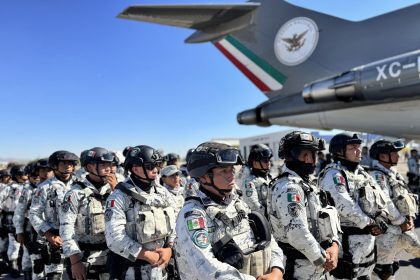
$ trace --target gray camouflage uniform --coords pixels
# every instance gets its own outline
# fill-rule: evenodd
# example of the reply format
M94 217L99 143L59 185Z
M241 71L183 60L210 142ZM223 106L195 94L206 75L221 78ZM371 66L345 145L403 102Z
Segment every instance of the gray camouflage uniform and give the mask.
M283 176L277 181L272 190L269 190L269 196L268 211L270 222L274 232L274 236L281 246L287 258L286 265L286 275L295 279L324 279L324 269L322 266L326 260L326 256L325 249L331 246L333 241L339 244L338 237L338 218L336 210L331 207L335 216L335 232L331 231L328 235L328 239L324 239L320 233L320 226L318 220L318 215L322 207L317 186L306 182L298 175L284 165L282 172ZM293 273L293 275L288 275L288 273ZM321 246L321 241L324 247Z
M28 251L28 246L32 240L26 240L29 236L33 234L33 230L31 225L28 219L28 214L33 194L36 189L36 186L30 183L29 183L24 186L21 194L19 197L18 201L13 218L13 223L16 229L16 234L26 234L25 239L25 243L23 248L22 265L22 271L29 271L32 269L31 258L30 254ZM37 278L37 275L33 275L33 279Z
M196 197L192 199L188 199L185 203L179 214L176 227L177 237L175 244L176 258L181 279L189 280L208 279L257 279L249 274L244 274L234 267L218 260L213 252L216 243L226 236L232 237L234 241L242 251L246 251L251 248L257 243L254 234L249 225L248 218L250 211L246 204L236 195L231 195L231 198L227 198L224 205L218 204L213 201L199 190ZM272 236L269 246L271 253L266 260L268 269L277 267L284 271L283 262L283 255L281 250L275 242ZM220 217L224 216L225 223L215 216ZM232 223L235 219L236 224L227 223L229 218Z
M252 211L257 211L264 215L265 215L267 204L267 200L268 186L271 180L271 176L267 176L266 178L260 177L252 174L244 180L241 186L242 196L243 201L247 204Z
M108 183L98 190L86 177L83 181L74 183L71 190L66 193L62 206L62 213L60 219L60 235L63 240L63 254L67 257L78 254L83 262L88 263L92 270L95 266L100 269L105 270L106 261L108 252L105 239L105 223L104 216L106 199L112 190ZM108 273L96 273L93 269L88 275L88 279L109 279Z
M138 279L147 280L151 279L152 268L151 264L137 258L142 249L149 250L154 250L158 248L162 248L175 240L175 221L176 217L173 205L175 205L172 196L167 189L153 181L149 194L133 184L130 176L125 183L130 185L130 190L136 193L141 198L141 202L117 188L107 199L105 215L105 234L107 244L110 250L128 260L126 269L124 269L122 279Z
M179 212L183 206L184 202L184 187L181 186L176 188L173 188L165 184L163 186L167 189L172 196L173 199L175 203L174 206L175 213L177 216Z
M13 222L13 217L18 201L20 195L23 189L23 185L15 182L8 185L1 191L0 196L0 209L2 213L3 217L3 225L9 228L8 239L9 243L7 253L8 257L10 261L17 261L19 253L20 245L16 240L14 236L15 232L15 228Z
M65 183L59 180L55 176L46 180L39 185L32 199L31 207L29 213L29 219L32 225L39 235L40 241L49 246L48 242L43 237L47 231L52 231L58 235L59 231L61 211L61 207L65 194L71 187L75 179L75 176ZM58 261L58 253L60 253L61 249L57 252L51 248L49 249L55 251L55 260L45 266L45 274L54 273L59 274L63 274L63 257L62 255Z
M361 209L360 203L359 190L365 182L369 181L370 184L375 184L369 174L359 165L354 172L349 171L346 167L336 163L330 163L319 176L319 186L328 193L329 193L339 213L343 232L341 236L342 248L340 251L339 257L360 266L356 268L350 268L353 273L353 278L348 275L343 279L356 279L359 277L370 277L374 267L375 261L375 251L374 253L375 238L366 227L372 223L372 218ZM345 271L339 266L337 270ZM343 255L343 251L350 253Z
M402 233L400 227L397 225L389 225L388 230L385 234L376 237L377 253L378 253L377 262L381 268L388 265L388 268L394 265L393 271L395 275L395 270L398 265L399 258L399 254L404 250L416 257L420 257L420 244L416 233L412 230ZM390 200L391 207L389 209L397 213L396 215L401 215L394 203L400 197L409 194L405 180L399 173L392 169L385 168L381 163L374 159L373 164L373 169L370 173ZM402 214L398 222L406 220ZM373 279L380 279L374 272ZM393 275L389 279L395 279Z

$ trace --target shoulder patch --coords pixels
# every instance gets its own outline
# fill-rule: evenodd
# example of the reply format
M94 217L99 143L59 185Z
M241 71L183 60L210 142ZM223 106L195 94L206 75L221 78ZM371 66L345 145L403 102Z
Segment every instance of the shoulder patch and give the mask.
M196 209L192 209L194 210L189 211L184 214L184 218L187 218L191 216L204 216L202 212Z
M112 209L106 209L105 214L104 212L105 217L105 221L108 222L111 220L113 213Z
M186 220L188 230L191 231L205 228L205 222L204 217L197 217L199 218L195 218Z
M382 184L385 180L385 176L381 173L376 173L375 175L375 179L378 184Z
M296 217L300 216L303 209L301 205L297 203L292 203L288 204L288 211L289 215L296 218Z
M287 193L287 201L290 202L294 202L299 203L301 200L301 198L299 194L297 193Z
M339 173L337 173L337 174L333 176L333 180L336 185L341 184L345 184L345 178Z
M337 184L336 187L338 193L345 193L347 191L344 185L341 184Z
M200 230L198 231L197 231L193 234L192 239L193 243L198 247L203 249L208 247L209 245L208 232L204 230Z
M252 188L248 188L246 191L246 195L247 197L251 197L253 193L253 189Z
M109 199L111 200L107 200L106 202L106 206L107 210L109 208L111 208L115 206L115 200L113 199Z

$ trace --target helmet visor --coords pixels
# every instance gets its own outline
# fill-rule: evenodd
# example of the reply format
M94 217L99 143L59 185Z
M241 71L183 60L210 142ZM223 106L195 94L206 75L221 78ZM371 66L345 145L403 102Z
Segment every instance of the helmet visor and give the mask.
M99 159L99 161L104 162L113 162L114 160L114 155L111 153L107 153L102 155L101 155Z
M240 163L238 164L242 164L243 161L238 149L224 149L224 150L218 151L216 154L216 159L218 164L230 164L234 165Z
M262 158L271 158L273 156L271 150L267 149L266 150L262 150L260 153Z
M405 146L405 142L401 139L399 139L395 141L392 144L394 149L399 150L403 149Z

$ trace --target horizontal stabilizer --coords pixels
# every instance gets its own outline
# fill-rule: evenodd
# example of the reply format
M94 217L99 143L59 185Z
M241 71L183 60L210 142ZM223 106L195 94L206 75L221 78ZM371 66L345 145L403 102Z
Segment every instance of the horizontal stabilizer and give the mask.
M117 16L120 18L148 22L180 27L195 29L199 31L192 38L187 40L187 42L200 42L209 41L216 38L238 29L242 28L250 23L251 19L248 15L253 11L260 6L260 3L245 3L241 4L206 4L172 5L135 5L127 8Z

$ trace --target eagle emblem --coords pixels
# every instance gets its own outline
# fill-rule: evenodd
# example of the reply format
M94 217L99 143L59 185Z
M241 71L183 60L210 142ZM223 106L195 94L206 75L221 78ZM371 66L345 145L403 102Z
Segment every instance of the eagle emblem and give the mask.
M307 30L299 34L296 33L292 35L294 36L290 38L282 38L282 40L288 44L287 49L290 52L294 52L299 50L304 44L306 39L304 38L308 31L309 30Z

